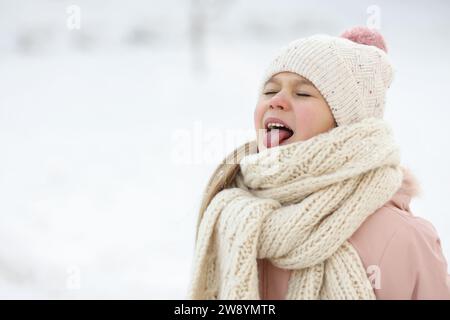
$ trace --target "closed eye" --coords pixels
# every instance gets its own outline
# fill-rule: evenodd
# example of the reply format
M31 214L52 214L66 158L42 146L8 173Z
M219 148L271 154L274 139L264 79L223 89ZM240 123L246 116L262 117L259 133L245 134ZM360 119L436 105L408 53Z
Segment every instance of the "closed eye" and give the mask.
M299 96L310 97L311 95L304 93L298 93L295 95ZM264 95L268 95L275 94L278 92L268 91L270 92L264 92Z

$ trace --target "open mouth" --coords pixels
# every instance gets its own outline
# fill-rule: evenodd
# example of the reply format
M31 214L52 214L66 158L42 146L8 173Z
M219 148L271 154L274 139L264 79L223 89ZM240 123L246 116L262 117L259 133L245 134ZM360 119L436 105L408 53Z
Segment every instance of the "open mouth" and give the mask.
M295 133L286 123L281 120L277 118L267 118L264 122L265 133L264 136L264 143L267 148L269 148L283 144Z

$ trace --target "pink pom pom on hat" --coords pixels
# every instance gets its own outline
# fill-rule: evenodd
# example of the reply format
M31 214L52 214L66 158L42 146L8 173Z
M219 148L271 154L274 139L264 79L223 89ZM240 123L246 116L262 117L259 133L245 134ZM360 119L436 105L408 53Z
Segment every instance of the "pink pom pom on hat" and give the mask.
M382 35L377 31L364 26L358 26L347 30L342 33L341 37L348 39L354 42L367 45L371 45L377 47L381 49L387 53L387 47L384 39Z
M339 36L332 36L325 34L316 34L308 37L296 39L280 49L276 54L265 71L258 91L258 95L263 91L265 83L274 75L281 72L293 72L311 81L320 92L328 104L338 126L354 123L369 117L383 118L384 114L386 92L393 80L394 70L387 54L387 48L384 38L378 31L366 27L356 26L345 31Z

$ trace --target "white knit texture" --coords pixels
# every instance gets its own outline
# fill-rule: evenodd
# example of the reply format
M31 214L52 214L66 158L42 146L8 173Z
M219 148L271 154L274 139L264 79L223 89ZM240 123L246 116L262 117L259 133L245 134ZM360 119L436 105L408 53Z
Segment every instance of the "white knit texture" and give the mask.
M259 153L246 156L241 160L239 172L232 187L221 191L211 201L200 222L188 298L193 299L260 299L258 283L257 258L268 258L275 266L293 270L288 286L287 299L375 299L374 292L358 254L347 240L358 228L370 214L387 202L400 187L403 175L400 165L400 152L393 139L391 128L381 119L369 118L351 125L338 127L307 140L264 150Z
M319 34L305 38L301 38L293 41L286 46L281 48L264 72L258 95L262 92L265 82L279 72L287 71L296 73L310 80L321 93L329 105L338 126L353 123L369 117L383 118L387 90L390 86L393 79L394 69L388 58L387 54L382 50L374 46L360 44L344 38Z

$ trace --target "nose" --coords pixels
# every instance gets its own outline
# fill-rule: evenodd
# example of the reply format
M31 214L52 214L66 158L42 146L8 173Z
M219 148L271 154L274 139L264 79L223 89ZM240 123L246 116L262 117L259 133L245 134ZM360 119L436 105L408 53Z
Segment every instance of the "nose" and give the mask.
M277 105L271 104L269 106L270 109L275 109L284 110L285 108L285 107L281 105Z
M283 110L285 111L289 109L289 102L284 96L279 93L272 97L272 98L269 102L269 109L276 109Z

